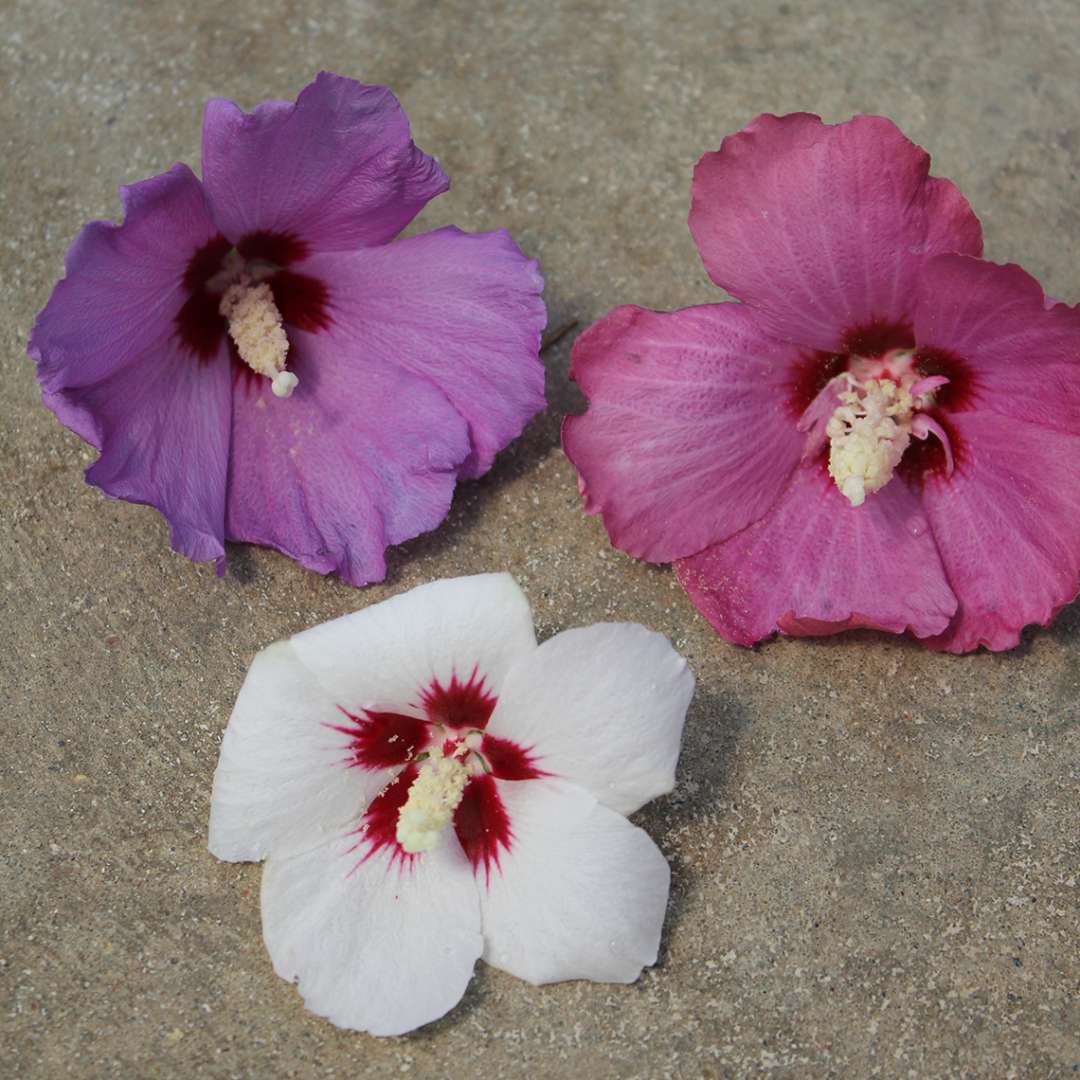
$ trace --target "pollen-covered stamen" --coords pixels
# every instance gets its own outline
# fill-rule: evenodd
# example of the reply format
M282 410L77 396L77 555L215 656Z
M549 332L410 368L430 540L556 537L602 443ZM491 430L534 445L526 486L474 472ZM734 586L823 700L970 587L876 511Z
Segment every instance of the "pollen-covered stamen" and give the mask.
M825 431L830 441L829 471L843 494L853 506L862 505L867 494L880 490L890 479L910 441L910 425L914 409L910 393L890 379L872 379L860 384L852 375L845 375L850 388L839 393L840 403L828 423Z
M410 787L408 797L399 813L396 834L397 841L406 853L418 853L433 850L443 830L449 823L462 800L469 774L467 767L456 754L445 756L436 751L421 765L417 776Z
M923 423L913 432L917 411L933 404L933 392L949 381L942 376L922 377L910 369L895 378L870 376L861 380L850 371L838 377L836 391L839 402L824 429L830 443L829 472L852 506L861 506L867 495L881 489L889 482L913 436L925 439L928 428Z
M235 343L240 357L255 371L271 379L271 389L276 396L286 398L290 396L298 383L297 375L285 370L289 343L284 329L282 316L275 302L272 289L267 282L256 282L247 274L243 274L226 288L221 298L218 311L227 319L229 333Z

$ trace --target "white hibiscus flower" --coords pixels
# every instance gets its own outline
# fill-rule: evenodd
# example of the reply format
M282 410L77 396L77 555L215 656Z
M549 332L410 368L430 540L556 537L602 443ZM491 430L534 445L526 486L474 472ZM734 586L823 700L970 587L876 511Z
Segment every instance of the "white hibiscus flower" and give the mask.
M442 1016L462 998L477 958L536 984L578 978L629 983L656 959L669 888L669 867L652 840L624 816L671 788L694 677L664 637L635 624L602 624L566 631L537 646L528 602L509 574L493 574L434 582L270 646L254 658L225 733L213 787L209 847L222 860L267 860L262 885L263 932L276 972L298 985L308 1007L338 1025L384 1035L403 1033Z

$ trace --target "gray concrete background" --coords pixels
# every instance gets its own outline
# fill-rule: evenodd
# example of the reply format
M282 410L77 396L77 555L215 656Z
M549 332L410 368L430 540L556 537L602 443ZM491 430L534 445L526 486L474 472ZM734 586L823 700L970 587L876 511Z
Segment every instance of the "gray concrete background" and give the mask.
M1078 847L1080 614L1075 607L1009 655L951 658L875 633L741 650L717 640L680 591L670 570L638 564L609 548L599 524L581 514L573 472L557 447L558 420L581 401L566 379L569 340L548 354L550 408L482 481L461 487L448 524L395 552L386 584L361 591L311 573L270 551L233 548L226 580L169 552L165 524L152 510L105 499L80 478L93 454L43 410L23 342L81 222L118 214L115 186L197 159L202 101L223 94L248 107L264 97L292 97L321 67L392 87L406 104L418 143L441 160L455 186L421 215L416 227L508 228L544 268L551 319L591 321L620 301L665 308L716 299L684 226L694 160L761 111L885 112L934 154L935 171L959 182L984 220L990 257L1025 264L1056 296L1080 301L1080 6L1071 0L660 3L357 2L2 2L0 8L2 222L0 460L3 739L0 847L0 1073L23 1077L509 1076L1072 1077L1080 1071ZM676 793L638 815L673 863L674 886L661 963L630 988L578 983L537 989L481 966L462 1006L415 1036L383 1041L337 1030L303 1010L297 991L273 975L259 932L257 867L219 864L204 850L208 802L219 739L250 656L269 641L436 577L510 569L530 595L542 634L600 619L636 619L669 635L698 673Z

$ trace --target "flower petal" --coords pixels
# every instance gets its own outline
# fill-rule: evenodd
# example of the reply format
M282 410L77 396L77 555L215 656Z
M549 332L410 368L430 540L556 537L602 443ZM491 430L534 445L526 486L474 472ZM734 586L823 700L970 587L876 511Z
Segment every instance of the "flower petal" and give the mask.
M27 351L38 363L38 375L46 394L80 388L104 380L130 364L143 362L174 331L174 321L188 294L182 283L189 261L196 250L215 236L217 230L209 214L200 181L186 165L178 164L166 173L120 188L124 222L95 221L84 226L65 257L65 277L58 282L34 326ZM96 429L93 417L74 409L64 422L89 442Z
M358 253L315 256L303 265L303 271L329 283L331 316L365 364L400 369L433 382L468 422L473 451L459 469L462 477L476 477L489 470L496 453L519 435L529 419L544 408L544 368L537 354L546 317L542 295L543 283L535 261L527 260L506 231L471 234L449 227Z
M500 792L500 786L494 775L480 774L471 777L464 790L462 800L455 811L453 821L455 834L476 876L483 870L485 881L489 881L493 871L498 871L503 853L509 849L512 839L510 824Z
M772 513L732 538L676 565L679 580L695 605L725 639L748 646L778 630L795 635L826 634L857 627L870 627L900 633L909 628L917 638L942 632L956 609L957 601L946 580L932 534L915 496L899 476L856 508L850 505L824 470L817 464L795 470L790 487Z
M1025 624L1045 624L1077 595L1080 576L1080 437L987 412L960 412L950 418L964 440L964 458L950 478L928 477L922 497L950 582L960 602L956 615L946 632L926 642L931 647L961 654L983 645L994 651L1015 647Z
M203 365L171 337L150 348L142 361L129 364L101 382L43 392L43 402L66 424L102 452L86 472L86 480L110 496L156 507L170 524L172 548L198 562L224 557L224 507L229 448L229 372L224 357Z
M325 843L330 833L340 833L358 817L386 782L389 774L352 766L349 737L339 730L343 717L336 705L299 661L290 642L277 642L257 654L248 672L223 737L219 761L213 780L209 832L209 850L220 859L250 861L295 854Z
M435 160L413 145L406 115L394 95L385 87L371 86L324 72L292 102L265 101L247 115L230 101L218 99L208 102L203 125L202 172L215 217L222 231L235 243L253 233L287 234L316 251L350 250L360 246L386 243L405 227L429 200L448 189L449 182Z
M656 961L669 888L670 873L664 857L646 833L572 784L546 779L498 784L515 836L509 850L502 854L499 869L480 890L486 962L535 984L574 979L630 983Z
M920 279L915 329L919 344L948 352L969 364L974 387L963 406L992 412L1078 435L1080 431L1080 309L1060 304L1050 307L1039 283L1019 267L954 255L929 260Z
M307 1007L337 1025L381 1035L399 1035L441 1017L461 1000L483 947L476 882L452 831L448 829L435 850L405 862L398 861L385 849L364 860L345 838L284 860L272 859L266 863L261 894L263 933L276 972L284 979L297 981Z
M437 527L450 508L458 464L471 452L465 422L434 384L405 372L365 364L358 344L333 329L313 335L290 327L289 369L297 373L301 383L287 401L273 397L268 379L239 383L232 419L233 440L225 527L231 539L272 546L321 574L335 570L356 586L383 579L386 573L385 548Z
M801 455L804 439L786 408L787 386L794 350L767 337L759 329L754 313L737 304L719 304L661 313L630 306L618 307L580 336L574 345L572 375L590 400L588 412L564 421L563 448L580 472L587 513L601 514L613 544L633 555L659 563L694 553L740 530L770 510Z
M62 423L103 453L87 472L87 480L111 496L155 506L171 524L173 548L198 561L220 558L224 552L224 495L228 448L229 384L225 360L201 362L180 345L174 322L188 294L182 281L191 255L215 233L197 177L179 164L167 173L121 189L124 223L93 222L85 226L66 257L66 277L58 283L35 324L27 351L37 361L44 401Z
M860 116L839 125L824 125L817 115L793 114L781 117L762 115L699 161L693 178L690 228L711 279L734 296L759 308L767 331L808 348L836 350L845 330L883 320L896 321L908 316L919 269L930 255L948 251L980 256L982 245L980 223L961 194L949 181L928 177L930 157L883 117Z
M534 767L580 785L606 806L627 815L651 799L672 790L684 719L695 685L685 661L663 636L637 624L609 623L564 631L540 645L511 669L488 731L530 749Z
M530 605L510 574L499 573L434 581L349 615L312 628L290 639L298 656L332 698L350 709L399 709L407 703L421 709L420 694L434 679L447 686L455 672L466 678L476 667L488 690L498 695L513 664L536 648Z

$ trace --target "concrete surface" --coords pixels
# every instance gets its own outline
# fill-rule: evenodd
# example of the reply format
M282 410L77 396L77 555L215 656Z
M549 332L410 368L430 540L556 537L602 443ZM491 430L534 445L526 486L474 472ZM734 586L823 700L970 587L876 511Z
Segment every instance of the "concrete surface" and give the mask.
M1074 608L1011 655L952 659L874 633L740 650L715 639L665 569L637 564L609 548L599 525L581 514L572 471L556 446L559 417L580 402L566 380L569 340L548 355L551 409L482 481L462 488L447 526L395 552L387 583L359 592L261 549L234 549L225 581L169 552L165 525L152 510L107 500L80 479L93 454L43 410L23 342L81 222L118 213L115 186L197 158L201 107L206 97L291 97L322 67L393 87L407 106L419 144L440 158L455 183L416 226L508 227L545 269L552 320L590 321L620 301L669 308L715 298L684 227L693 161L760 111L816 110L835 121L861 110L889 113L967 193L984 220L991 257L1024 263L1055 295L1080 301L1080 7L1072 0L897 0L815 6L788 2L506 3L158 2L0 2L2 213L0 503L2 514L3 827L0 831L0 1073L21 1077L525 1076L1072 1077L1080 1071L1078 848L1080 613ZM219 864L204 850L208 800L221 731L251 654L276 638L433 578L500 568L513 570L533 601L542 634L604 618L637 619L671 636L699 675L676 793L639 816L673 863L674 889L661 964L631 988L573 983L539 990L481 966L463 1005L413 1037L383 1041L340 1031L304 1011L296 991L273 974L258 931L258 867Z

